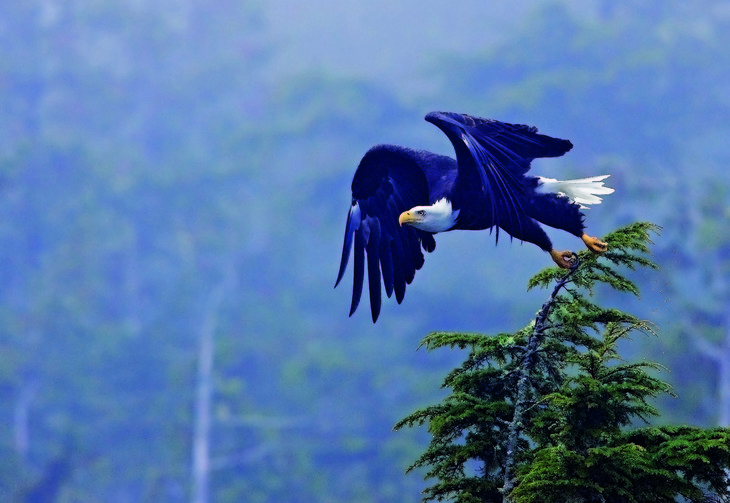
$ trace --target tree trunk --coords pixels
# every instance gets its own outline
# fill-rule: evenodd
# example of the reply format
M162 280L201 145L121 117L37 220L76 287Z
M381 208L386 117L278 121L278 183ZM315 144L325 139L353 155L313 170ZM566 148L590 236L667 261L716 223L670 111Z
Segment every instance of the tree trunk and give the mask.
M726 316L724 341L720 343L716 360L718 365L718 379L719 387L718 391L719 413L718 421L719 426L730 427L730 312Z
M515 458L518 441L524 427L523 422L523 416L526 409L529 405L527 400L531 386L530 377L535 364L535 356L544 338L544 333L550 312L554 306L559 292L569 281L579 264L575 255L575 262L570 272L557 282L549 298L542 306L536 317L535 323L524 354L524 359L519 370L513 417L510 424L506 446L507 452L504 470L503 503L511 503L510 494L514 488L515 482Z
M24 464L27 460L30 440L29 413L29 409L37 390L37 384L33 379L22 383L14 408L13 421L14 447L16 452Z
M725 316L724 328L725 332L724 340L717 343L713 343L707 340L699 333L692 333L694 343L699 352L711 360L716 364L718 373L717 378L718 388L717 392L718 416L717 421L719 426L730 426L730 311Z
M197 386L195 402L192 462L192 503L209 503L209 478L211 467L210 442L211 430L211 418L214 364L215 332L217 328L219 311L226 294L233 287L235 276L233 268L228 266L223 277L210 293L205 302L199 337Z

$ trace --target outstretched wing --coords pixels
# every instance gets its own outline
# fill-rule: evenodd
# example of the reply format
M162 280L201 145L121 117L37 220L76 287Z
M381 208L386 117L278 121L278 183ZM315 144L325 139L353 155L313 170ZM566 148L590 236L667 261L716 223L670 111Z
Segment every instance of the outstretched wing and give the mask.
M386 293L389 298L395 292L397 303L403 301L406 285L411 283L417 270L423 266L424 258L420 248L430 252L435 248L435 242L432 235L409 226L400 227L398 220L400 213L418 205L428 205L429 191L426 178L418 163L418 156L415 151L391 145L380 145L369 150L361 161L352 181L352 204L347 217L341 262L335 287L340 283L349 261L350 251L354 243L354 260L353 289L350 316L354 313L360 302L364 279L365 264L367 260L369 292L372 318L375 323L379 315L381 304L381 273Z
M431 112L424 118L438 127L447 135L454 147L458 163L457 192L470 198L473 207L489 211L492 224L503 224L514 227L525 215L520 203L524 192L523 178L530 168L531 161L536 158L561 156L573 147L570 141L539 134L536 127L505 123L494 120L477 118L462 114L439 112ZM459 219L468 226L470 216L463 211ZM484 215L473 214L472 219L484 218ZM483 204L476 204L481 197Z

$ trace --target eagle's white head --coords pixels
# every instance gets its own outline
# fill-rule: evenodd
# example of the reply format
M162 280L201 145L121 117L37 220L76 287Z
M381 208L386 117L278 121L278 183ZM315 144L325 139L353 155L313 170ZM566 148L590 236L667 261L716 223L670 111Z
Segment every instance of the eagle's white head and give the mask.
M451 202L445 198L443 198L428 206L417 206L400 214L399 221L400 225L410 225L421 230L434 233L447 231L453 228L460 210L453 211Z

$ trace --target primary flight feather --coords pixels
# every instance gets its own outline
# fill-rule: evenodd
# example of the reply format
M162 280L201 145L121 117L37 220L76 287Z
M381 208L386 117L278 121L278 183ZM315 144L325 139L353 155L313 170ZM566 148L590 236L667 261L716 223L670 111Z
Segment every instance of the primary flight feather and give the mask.
M559 267L570 268L572 251L556 251L540 223L563 230L581 238L587 247L597 253L605 252L606 244L584 232L582 208L602 202L600 196L614 192L602 182L609 175L566 181L527 175L532 159L561 156L573 148L570 141L539 134L535 127L512 124L455 113L431 112L424 118L438 127L447 135L455 150L456 158L394 145L378 145L371 148L360 161L352 182L352 201L347 219L341 260L335 288L343 277L353 248L353 288L350 316L355 312L361 299L366 267L372 319L374 323L380 314L382 286L389 298L394 292L397 302L402 303L407 286L424 263L423 251L432 252L435 248L434 234L457 229L472 230L496 228L497 238L500 228L516 239L533 243L547 252Z

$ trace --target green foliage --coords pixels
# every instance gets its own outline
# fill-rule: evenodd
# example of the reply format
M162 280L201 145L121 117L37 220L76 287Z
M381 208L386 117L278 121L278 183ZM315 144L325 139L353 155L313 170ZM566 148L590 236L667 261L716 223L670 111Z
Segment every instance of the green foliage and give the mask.
M639 294L637 284L615 271L614 266L624 266L633 270L639 267L657 269L656 263L644 255L651 253L649 247L651 234L660 232L661 228L654 224L646 222L637 222L621 228L606 235L603 239L608 245L608 251L600 256L584 250L576 254L581 265L578 269L570 272L557 268L550 268L542 271L528 281L528 290L538 286L545 288L568 274L572 275L572 283L577 287L583 287L590 291L596 283L605 283L619 291Z
M599 445L581 453L563 444L552 445L538 450L532 463L526 468L519 485L512 494L513 501L523 502L603 501L674 502L679 495L691 501L705 501L707 490L711 490L719 497L728 497L726 468L730 465L730 440L727 428L704 429L686 426L680 427L669 426L642 428L609 436Z
M437 481L424 491L424 500L543 502L586 501L674 501L678 497L700 500L708 489L722 498L729 495L727 469L730 465L730 430L719 428L709 430L687 427L629 429L636 420L647 422L659 412L649 401L672 390L669 385L655 376L663 367L653 362L625 362L620 358L616 344L634 332L653 333L652 325L620 310L601 307L590 300L598 284L638 295L640 289L618 269L657 268L649 256L650 237L660 229L651 223L638 222L619 229L604 237L610 248L603 256L581 251L572 270L548 269L531 278L528 287L553 287L549 298L530 325L512 334L490 336L472 333L434 332L421 342L429 350L446 347L470 350L465 362L446 376L442 387L452 390L442 403L416 411L396 424L395 428L426 425L432 437L430 445L409 469L426 468L425 477Z

